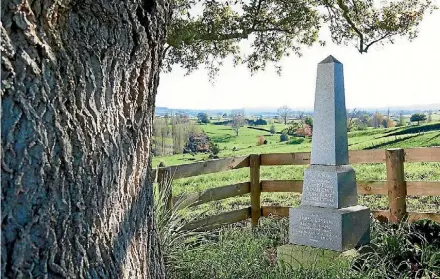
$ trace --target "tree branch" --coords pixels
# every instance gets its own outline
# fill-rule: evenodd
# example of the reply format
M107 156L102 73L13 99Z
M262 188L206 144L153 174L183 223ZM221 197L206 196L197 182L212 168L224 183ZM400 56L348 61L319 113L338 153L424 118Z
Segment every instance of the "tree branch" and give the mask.
M359 16L359 12L357 11L359 11L357 5L356 4L356 0L351 0L352 3L357 17Z
M387 32L386 34L375 40L366 45L365 49L364 50L364 51L366 54L370 46L382 40L391 35L392 35L391 32Z
M165 47L163 51L163 56L161 57L165 57L167 52L168 52L168 51L172 46L168 44L169 45Z
M255 28L257 23L257 20L261 7L262 0L259 0L258 3L258 4L254 17L253 23L251 29Z
M355 24L351 19L348 14L349 12L348 8L343 2L343 0L337 0L337 2L338 6L342 9L344 18L347 22L353 29L358 35L360 39L360 45L358 50L361 53L365 52L363 48L364 40L362 32L359 30Z
M250 34L257 32L280 32L285 33L291 35L295 35L295 33L291 30L274 27L269 27L271 28L253 28L240 32L225 34L220 34L212 33L202 34L198 37L196 41L200 42L201 41L222 41L234 39L248 39ZM167 50L172 46L171 45L168 45L164 51L164 55ZM174 46L172 47L176 47L178 46Z

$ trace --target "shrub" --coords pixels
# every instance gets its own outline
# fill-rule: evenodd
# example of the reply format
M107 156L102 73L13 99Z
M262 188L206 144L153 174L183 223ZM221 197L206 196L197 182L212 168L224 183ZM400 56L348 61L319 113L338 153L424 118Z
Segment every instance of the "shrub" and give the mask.
M298 124L297 123L293 123L289 125L290 126L286 128L281 131L283 133L290 135L296 135L296 134L298 128Z
M307 116L304 121L304 123L312 128L313 128L313 120L312 118Z
M209 153L208 159L218 159L220 158L216 155L214 155L211 153L210 155Z
M361 131L366 130L368 129L368 125L361 123L360 123L356 125L356 130L357 130Z
M270 132L271 134L275 134L276 132L276 128L274 124L272 123L270 127Z
M214 125L230 125L232 124L232 120L223 120L225 121L221 121L213 122Z
M210 119L207 114L208 113L198 113L197 118L198 118L198 122L201 123L205 123L203 124L210 123Z
M304 142L306 140L303 138L293 137L293 139L292 137L288 143L291 144L300 144Z
M257 146L259 146L265 144L265 142L264 144L265 140L264 136L259 136L257 142Z
M280 142L284 142L289 140L289 136L285 133L284 133L280 135Z
M216 144L212 142L210 144L210 150L213 155L218 155L219 151L220 153L220 149L218 145L219 144Z
M190 133L187 144L186 145L183 153L197 153L199 152L206 153L210 151L210 138L204 133Z
M312 136L312 131L311 126L307 125L306 124L304 128L298 128L296 132L297 137L298 136L304 137L308 136L306 137Z
M390 128L397 126L396 125L395 121L394 121L390 119L388 119L387 123L387 127Z
M252 120L246 119L247 123L252 126L263 125L267 125L267 121L261 118L260 118L256 120Z

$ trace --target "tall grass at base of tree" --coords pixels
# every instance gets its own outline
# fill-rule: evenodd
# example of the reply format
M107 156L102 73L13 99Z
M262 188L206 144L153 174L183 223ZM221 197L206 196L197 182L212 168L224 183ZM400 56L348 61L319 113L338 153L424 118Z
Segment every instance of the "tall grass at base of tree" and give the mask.
M191 249L205 243L210 238L211 232L201 232L193 230L185 230L184 226L193 220L184 214L184 212L190 205L184 204L184 199L178 199L170 209L167 203L168 199L168 193L171 193L172 179L168 178L160 190L158 185L153 186L154 206L153 210L154 214L154 219L158 235L162 253L163 253L165 264L168 270L179 264L178 258L182 251L191 251Z

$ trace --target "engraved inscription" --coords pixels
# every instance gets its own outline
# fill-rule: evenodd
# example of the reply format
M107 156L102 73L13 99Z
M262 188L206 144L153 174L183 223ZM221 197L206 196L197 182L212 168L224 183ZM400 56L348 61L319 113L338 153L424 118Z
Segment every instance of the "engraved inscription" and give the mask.
M317 214L311 213L313 214L307 214L307 216L299 216L299 221L295 230L296 237L302 237L307 238L311 241L314 242L331 241L335 239L335 235L333 233L331 229L332 225L334 226L335 220L330 219L321 217Z
M317 204L326 205L331 205L335 203L336 193L336 189L331 188L333 187L329 187L328 183L319 182L317 181L313 181L315 182L308 185L307 184L306 192L303 193L305 201Z

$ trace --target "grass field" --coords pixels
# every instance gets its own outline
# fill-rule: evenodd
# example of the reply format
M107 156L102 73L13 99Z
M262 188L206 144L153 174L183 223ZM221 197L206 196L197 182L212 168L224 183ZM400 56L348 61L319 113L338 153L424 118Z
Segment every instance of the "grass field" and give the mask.
M385 278L379 273L375 275L369 271L365 273L354 272L340 267L332 267L328 270L282 270L274 264L276 247L286 243L287 227L287 218L278 219L262 218L262 224L256 233L251 230L247 221L238 223L213 232L216 237L210 237L202 244L195 247L186 247L178 251L179 259L171 268L170 278ZM299 144L279 143L279 135L270 136L267 132L242 127L237 138L230 127L210 124L200 126L220 148L219 157L227 157L257 153L265 153L310 151L311 143L308 139ZM349 133L349 149L355 150L377 148L382 149L396 147L421 147L440 146L440 130L431 130L426 123L427 132L414 132L413 127L382 129L373 129ZM249 168L180 179L173 181L173 195L177 196L210 188L249 181ZM182 211L184 218L195 219L227 211L247 207L251 204L249 194L237 197L208 203ZM405 163L405 180L416 180L429 181L440 180L440 162L438 163ZM305 166L263 166L261 170L261 179L302 179ZM386 180L385 164L353 164L358 180ZM407 197L408 211L423 211L440 213L440 197ZM292 193L262 193L261 205L297 206L300 202L300 195ZM207 154L190 155L185 154L156 158L152 161L155 167L161 160L168 166L172 165L190 163L194 161L207 159ZM373 209L387 209L388 200L386 196L372 195L361 195L358 202ZM381 242L383 238L394 237L394 233L375 236L372 242ZM268 139L268 144L257 146L257 139L260 135ZM438 262L439 268L429 268L440 273L440 256ZM388 278L412 278L412 276L402 277L389 276ZM437 247L434 254L440 255L440 248ZM387 268L385 263L378 268ZM276 127L282 129L283 125Z
M309 139L300 144L279 143L279 135L268 136L265 132L242 127L239 136L235 136L233 131L227 126L209 124L201 126L214 142L218 143L221 150L220 157L225 157L261 153L291 152L310 151L311 143ZM386 135L407 130L410 128L392 128L390 129L374 129L349 133L349 149L358 150L378 147L383 149L397 147L407 148L412 147L419 147L440 146L440 131L432 131L416 134L405 133L395 136ZM245 168L226 172L222 172L175 180L173 184L173 195L177 196L182 194L200 191L211 188L249 181L249 170ZM249 194L238 197L214 202L198 206L192 210L192 214L201 215L207 215L233 209L237 209L250 205ZM440 163L406 163L405 168L406 180L440 180ZM261 179L284 180L302 179L305 166L263 166L261 170ZM357 164L353 165L358 180L386 180L385 164ZM423 211L440 212L440 197L416 197L408 199L408 211ZM299 204L299 195L292 193L262 193L262 202L266 205L290 206ZM188 163L207 158L207 154L199 154L194 156L189 154L180 154L167 157L155 158L153 166L162 160L167 166ZM386 197L368 195L360 198L360 203L375 209L384 209L388 206ZM256 146L257 137L262 135L268 139L268 145ZM231 151L234 147L240 148L236 151Z
M310 139L306 139L302 144L291 144L284 142L280 142L279 134L272 135L267 132L252 129L245 127L240 128L239 135L237 137L231 127L222 125L206 124L199 127L210 137L213 142L218 144L220 148L219 157L230 157L251 154L295 152L310 151L311 146ZM411 133L392 136L387 136L394 132L408 129L414 126L409 126L404 128L391 128L387 129L381 128L350 132L349 135L349 150L355 150L379 148L381 149L395 147L421 147L440 146L440 129L416 134ZM156 167L160 162L164 162L167 166L183 164L208 159L208 154L198 154L194 155L188 154L177 154L172 156L158 157L153 158L153 167ZM264 136L269 144L257 146L257 141L259 136ZM277 132L286 127L282 124L277 124ZM420 125L420 127L428 126L433 124Z

